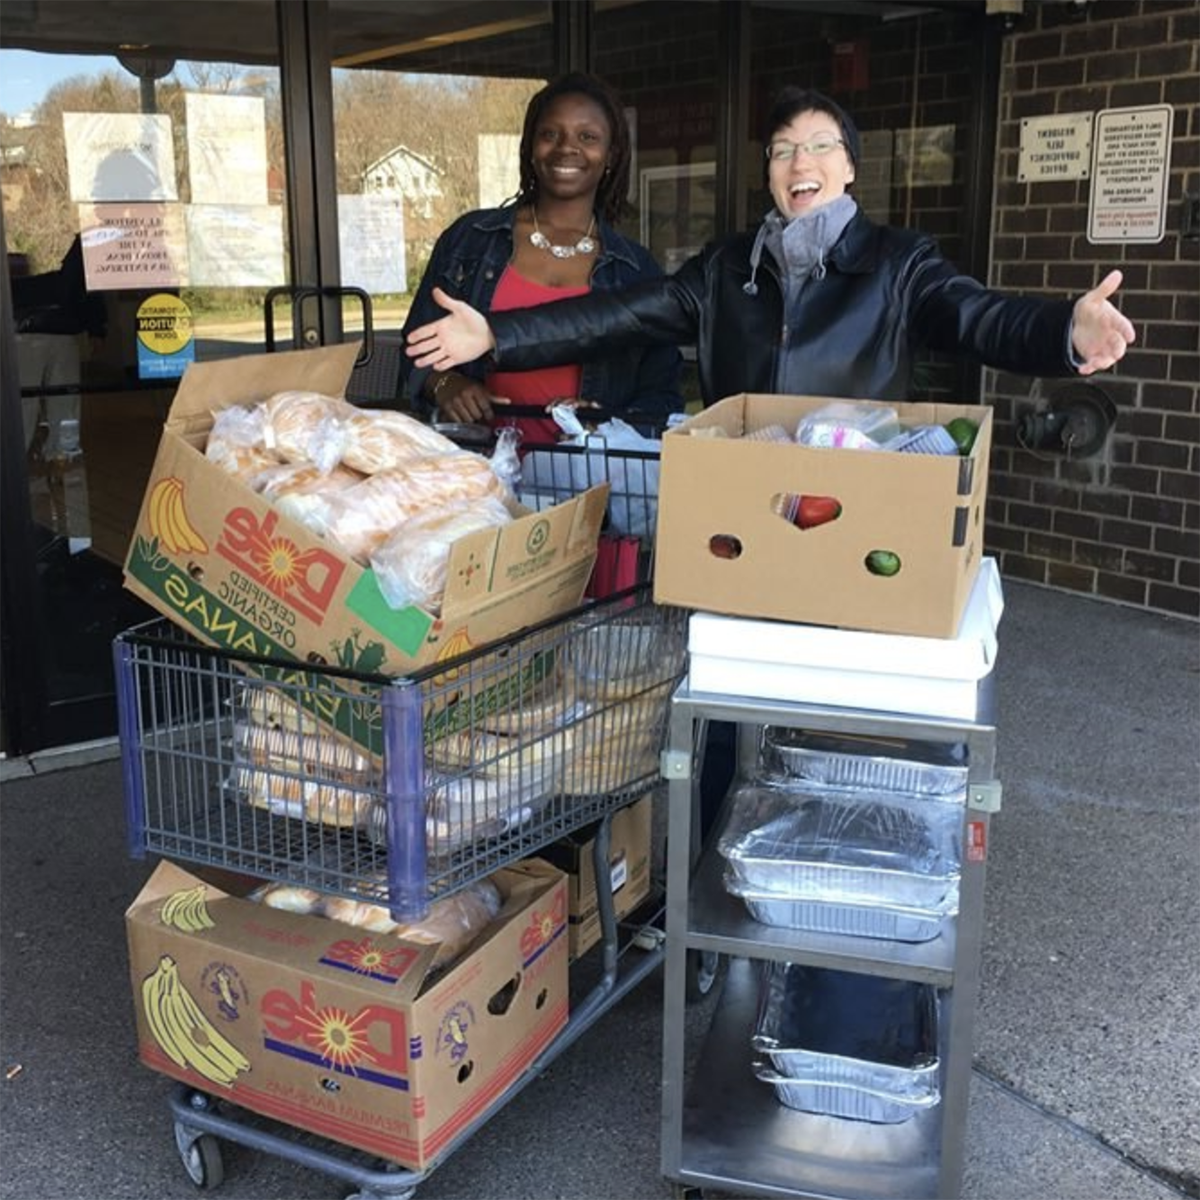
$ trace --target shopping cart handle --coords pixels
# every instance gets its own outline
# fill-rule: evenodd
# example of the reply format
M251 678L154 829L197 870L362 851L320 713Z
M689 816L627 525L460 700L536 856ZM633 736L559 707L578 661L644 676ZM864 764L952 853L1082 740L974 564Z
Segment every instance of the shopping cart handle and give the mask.
M650 429L660 434L666 426L667 418L660 413L651 413L629 408L617 409L601 405L580 404L577 415L586 424L596 424L612 419L618 419L641 430ZM495 417L502 422L506 418L535 418L552 419L545 405L513 403L495 407Z

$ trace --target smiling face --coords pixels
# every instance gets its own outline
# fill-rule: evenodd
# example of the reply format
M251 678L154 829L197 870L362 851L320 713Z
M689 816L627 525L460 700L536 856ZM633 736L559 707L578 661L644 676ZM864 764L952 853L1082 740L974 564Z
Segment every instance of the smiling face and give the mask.
M541 193L561 199L595 194L608 165L611 143L611 132L604 110L588 97L575 93L558 96L550 104L534 128L531 149L534 173Z
M843 195L855 176L854 166L845 148L840 145L820 157L799 150L791 159L770 159L768 169L768 181L772 197L780 213L789 218L811 212ZM774 131L770 140L804 143L822 139L841 139L842 132L836 119L828 113L814 110L800 113L789 124Z

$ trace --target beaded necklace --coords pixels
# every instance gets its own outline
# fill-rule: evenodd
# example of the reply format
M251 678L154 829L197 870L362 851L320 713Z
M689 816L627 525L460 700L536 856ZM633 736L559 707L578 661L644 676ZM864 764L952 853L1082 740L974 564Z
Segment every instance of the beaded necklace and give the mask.
M594 213L585 235L572 245L553 244L540 230L537 218L536 207L531 205L531 213L534 229L529 235L529 242L537 248L548 252L558 259L568 259L580 254L590 254L596 250L597 244L592 235L595 228L595 218Z

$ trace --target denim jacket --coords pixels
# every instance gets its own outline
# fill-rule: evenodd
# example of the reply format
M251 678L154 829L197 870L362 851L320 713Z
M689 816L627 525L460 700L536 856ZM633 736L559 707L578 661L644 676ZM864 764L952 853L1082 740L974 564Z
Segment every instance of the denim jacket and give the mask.
M499 208L474 211L459 218L440 235L413 302L403 331L405 338L413 329L446 315L430 295L435 285L487 315L500 277L513 255L513 226L517 210L513 204ZM674 346L615 347L608 353L582 364L581 397L613 410L632 409L665 420L666 414L683 408L679 387L681 356ZM616 232L602 219L598 225L602 247L589 280L592 291L614 291L644 279L662 277L662 272L646 249ZM414 367L409 359L404 389L415 412L428 412L430 406L422 391L430 369ZM490 363L482 359L455 369L480 381L492 368Z

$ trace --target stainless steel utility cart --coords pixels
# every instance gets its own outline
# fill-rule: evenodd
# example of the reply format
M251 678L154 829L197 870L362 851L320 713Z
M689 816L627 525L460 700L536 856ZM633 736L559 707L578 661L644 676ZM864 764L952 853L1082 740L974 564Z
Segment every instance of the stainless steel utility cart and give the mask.
M999 805L999 785L994 781L995 733L985 681L975 719L954 720L691 692L685 679L674 696L664 771L669 783L666 974L664 996L662 1171L685 1195L699 1195L705 1186L731 1192L841 1200L927 1200L960 1196L973 1026L978 983L989 816ZM722 883L724 861L710 845L692 867L698 811L694 795L696 730L706 719L734 722L739 728L739 775L753 770L757 729L767 726L965 746L968 766L958 913L944 918L935 938L917 943L788 929L756 922ZM750 1042L757 1010L756 965L773 960L930 985L938 991L940 1101L899 1124L879 1124L799 1111L780 1105L773 1090L752 1073ZM685 1079L684 1011L689 955L717 952L730 960L724 987L694 1071Z

